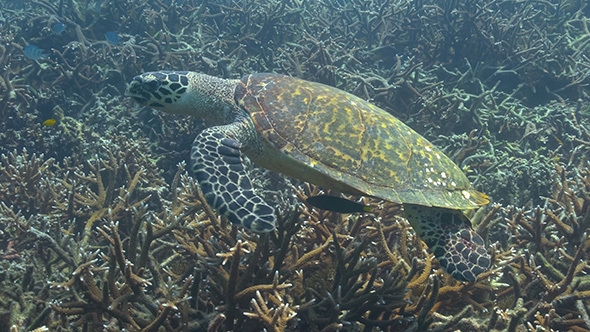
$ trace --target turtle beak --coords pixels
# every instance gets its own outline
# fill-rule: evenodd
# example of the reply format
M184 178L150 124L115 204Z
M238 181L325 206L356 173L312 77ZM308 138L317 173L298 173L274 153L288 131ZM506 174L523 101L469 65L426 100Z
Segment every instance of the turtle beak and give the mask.
M149 101L153 99L153 93L157 91L161 87L161 82L155 79L142 75L138 75L128 84L126 90L125 95L134 99L138 104L143 105L147 105Z

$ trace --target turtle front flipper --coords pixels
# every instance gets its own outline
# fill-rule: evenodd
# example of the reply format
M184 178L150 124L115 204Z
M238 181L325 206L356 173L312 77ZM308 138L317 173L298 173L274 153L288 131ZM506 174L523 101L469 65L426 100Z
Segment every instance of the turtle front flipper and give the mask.
M421 238L428 246L444 269L457 280L473 282L478 275L488 270L491 264L490 256L485 247L483 239L472 229L470 221L461 211L442 208L427 207L407 204L404 208L404 215Z
M274 209L265 202L260 196L255 193L250 180L245 170L240 149L241 144L228 133L235 133L239 128L233 125L228 125L208 128L196 137L191 151L192 169L207 203L222 215L228 218L232 223L241 225L255 232L269 232L275 230L276 218Z

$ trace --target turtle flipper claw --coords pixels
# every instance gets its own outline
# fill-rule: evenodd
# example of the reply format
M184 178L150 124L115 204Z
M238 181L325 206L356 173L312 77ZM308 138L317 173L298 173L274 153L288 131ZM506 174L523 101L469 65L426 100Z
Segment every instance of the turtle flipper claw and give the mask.
M240 143L234 139L228 137L226 133L231 131L223 126L207 128L195 138L191 152L192 170L208 204L222 215L228 218L232 223L241 225L255 232L269 232L275 230L276 218L273 208L254 192L251 182L245 170L240 150Z

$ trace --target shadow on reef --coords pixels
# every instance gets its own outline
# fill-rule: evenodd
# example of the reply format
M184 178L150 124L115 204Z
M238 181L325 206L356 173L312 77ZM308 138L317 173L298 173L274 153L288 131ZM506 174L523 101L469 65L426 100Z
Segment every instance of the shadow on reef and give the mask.
M538 331L557 330L590 331L588 268L590 213L590 108L589 104L590 56L589 6L583 1L354 1L152 1L35 0L0 3L0 134L0 331L299 331ZM206 206L185 166L192 140L202 127L198 122L134 107L132 101L124 98L125 83L140 72L159 69L192 70L234 79L253 72L273 71L332 85L371 101L401 119L443 149L463 169L477 188L491 195L495 204L471 213L476 230L490 243L494 264L476 283L460 283L446 276L404 219L397 217L400 206L361 198L376 214L342 215L313 209L304 202L308 196L320 193L322 189L303 185L259 169L252 170L269 199L275 202L282 221L277 232L263 237L231 226ZM42 55L23 52L29 44L39 47Z

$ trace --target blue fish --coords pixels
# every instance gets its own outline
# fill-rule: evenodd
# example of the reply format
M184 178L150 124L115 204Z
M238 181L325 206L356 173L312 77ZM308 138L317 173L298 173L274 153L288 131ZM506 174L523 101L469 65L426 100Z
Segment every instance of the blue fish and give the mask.
M115 45L119 45L119 37L116 32L112 31L109 31L105 33L106 40L110 43Z
M58 21L52 25L52 29L55 34L59 35L63 32L65 31L66 27L64 24Z
M28 58L34 60L39 60L48 56L44 51L44 50L35 45L27 45L23 50L24 55Z

